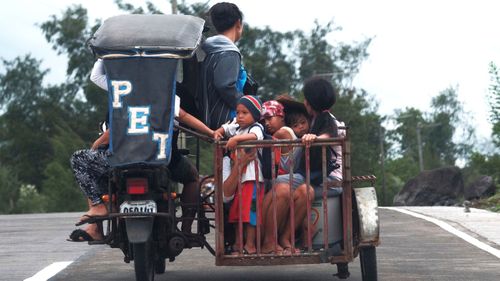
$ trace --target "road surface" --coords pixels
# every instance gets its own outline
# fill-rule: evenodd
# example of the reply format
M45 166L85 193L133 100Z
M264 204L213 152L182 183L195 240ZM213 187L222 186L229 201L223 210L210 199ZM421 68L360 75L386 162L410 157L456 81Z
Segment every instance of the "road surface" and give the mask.
M379 280L390 281L403 281L410 280L497 281L500 271L500 258L484 251L430 222L389 209L380 209L381 233L381 244L377 249ZM133 265L124 263L122 253L117 249L111 249L105 246L88 246L82 243L65 242L64 238L72 229L71 223L78 218L78 214L44 214L46 215L0 216L1 227L0 232L0 280L22 280L33 275L42 268L58 261L75 261L66 268L50 279L51 281L68 280L135 280L134 276ZM336 272L335 266L329 264L259 267L216 267L212 256L206 250L192 249L182 253L174 263L167 263L167 273L155 276L155 280L201 280L205 281L234 280L242 281L251 280L339 280L331 275ZM361 281L359 263L357 258L350 265L351 276L348 280Z

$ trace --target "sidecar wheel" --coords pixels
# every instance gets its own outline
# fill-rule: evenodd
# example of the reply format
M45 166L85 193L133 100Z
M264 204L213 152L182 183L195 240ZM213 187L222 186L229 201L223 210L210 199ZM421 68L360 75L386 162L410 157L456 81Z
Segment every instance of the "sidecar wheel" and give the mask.
M143 243L134 243L133 246L134 264L136 279L136 281L154 281L154 264L152 258L153 254L151 250L152 243L148 241L149 242Z
M361 265L362 280L365 281L377 281L378 278L377 273L376 250L377 249L373 246L368 246L370 247L360 247L359 249L360 267Z

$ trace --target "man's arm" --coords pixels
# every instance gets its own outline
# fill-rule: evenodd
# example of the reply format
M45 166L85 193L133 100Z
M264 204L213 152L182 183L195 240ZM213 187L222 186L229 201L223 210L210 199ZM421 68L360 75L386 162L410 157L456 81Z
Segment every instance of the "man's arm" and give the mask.
M105 73L104 66L102 59L98 59L94 64L93 68L91 72L90 79L91 81L102 89L107 91L107 78Z
M225 131L224 127L222 127L218 128L218 129L214 131L214 139L215 139L219 140L224 138Z
M195 117L186 112L181 108L179 112L179 117L178 115L177 120L183 123L184 123L200 132L209 136L214 137L214 131L209 128L202 122Z

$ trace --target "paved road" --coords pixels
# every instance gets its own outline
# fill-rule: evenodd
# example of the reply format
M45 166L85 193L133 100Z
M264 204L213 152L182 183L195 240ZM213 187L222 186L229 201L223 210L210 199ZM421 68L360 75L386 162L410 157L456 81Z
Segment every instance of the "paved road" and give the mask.
M420 280L489 281L498 280L500 269L500 259L469 244L432 223L391 210L380 209L382 245L377 248L379 280L398 281ZM62 220L73 222L77 215L71 216L60 217L54 226L48 227L45 223L39 222L38 227L50 229L39 232L43 235L51 231L61 233L44 242L39 235L24 235L19 227L10 226L18 231L8 244L13 244L22 241L31 245L20 252L15 251L16 246L7 246L9 257L4 257L4 238L10 236L4 232L3 226L5 221L1 216L0 243L0 280L21 280L30 276L45 263L47 265L54 261L67 260L82 252L82 247L88 247L89 251L82 256L67 268L51 279L52 281L65 280L134 280L133 265L123 263L123 257L119 250L100 246L88 246L77 243L61 242L56 236L66 235L71 224ZM218 280L337 280L332 276L336 267L328 264L272 267L214 267L214 258L205 250L195 249L184 252L174 263L167 264L167 274L157 275L155 280L201 280L205 281ZM347 280L360 281L359 261L350 264L351 277ZM61 259L55 260L42 257L61 254ZM38 215L29 220L40 221L44 215ZM29 269L24 275L18 274L22 268ZM50 244L59 246L50 252ZM41 242L44 249L37 249ZM11 273L11 269L15 269L16 275Z
M75 213L56 213L52 214L37 214L15 215L6 215L0 216L0 280L23 280L33 275L47 266L55 262L76 260L80 256L88 250L88 245L81 243L71 243L65 241L69 234L74 229L74 224L81 214Z

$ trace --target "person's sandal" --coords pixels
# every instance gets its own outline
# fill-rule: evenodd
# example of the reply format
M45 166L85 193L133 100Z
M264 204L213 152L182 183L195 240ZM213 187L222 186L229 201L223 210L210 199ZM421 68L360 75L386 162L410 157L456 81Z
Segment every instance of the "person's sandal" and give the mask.
M67 238L66 240L70 242L90 242L95 240L84 230L82 229L74 229L69 236L68 240Z

